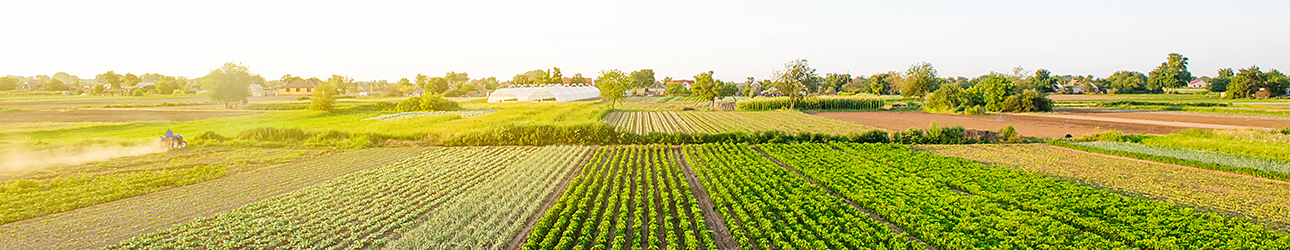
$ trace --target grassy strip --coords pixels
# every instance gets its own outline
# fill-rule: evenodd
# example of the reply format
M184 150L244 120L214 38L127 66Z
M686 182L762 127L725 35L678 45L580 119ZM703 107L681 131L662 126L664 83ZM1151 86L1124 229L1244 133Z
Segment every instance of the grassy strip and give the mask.
M1055 140L1048 143L1050 145L1078 150L1095 153L1125 157L1136 159L1198 168L1223 172L1283 181L1290 181L1290 174L1279 173L1247 168L1241 168L1190 160L1186 160L1170 157L1145 154L1122 151L1109 150L1073 144L1059 140Z

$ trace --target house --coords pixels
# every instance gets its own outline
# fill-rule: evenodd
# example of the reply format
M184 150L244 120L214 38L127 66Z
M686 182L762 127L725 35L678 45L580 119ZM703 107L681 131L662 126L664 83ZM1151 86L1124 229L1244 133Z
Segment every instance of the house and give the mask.
M1189 88L1207 88L1209 84L1209 83L1204 80L1200 79L1196 79L1188 83L1187 86Z
M293 81L281 87L275 88L276 96L309 96L313 94L315 88L320 82L315 79L310 79L306 80L299 80Z
M645 89L647 93L647 95L664 95L666 90L666 85L659 81L656 81L655 83Z
M696 82L693 80L672 80L667 83L667 84L678 83L682 84L688 91L691 87L691 83L692 84Z

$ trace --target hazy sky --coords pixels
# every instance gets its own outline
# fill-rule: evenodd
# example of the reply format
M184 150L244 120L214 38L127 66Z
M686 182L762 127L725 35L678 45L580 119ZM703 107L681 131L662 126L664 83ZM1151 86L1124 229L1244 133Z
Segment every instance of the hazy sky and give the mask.
M401 1L68 1L2 1L0 19L0 75L51 75L61 70L87 79L111 69L119 73L153 73L199 77L226 62L241 62L270 80L285 74L322 78L337 73L361 80L410 78L416 74L441 75L446 71L468 72L473 78L495 76L504 80L528 70L560 67L567 77L579 72L590 77L604 69L654 69L657 77L687 78L712 69L720 80L764 79L790 59L805 58L822 73L835 72L865 75L908 68L911 63L930 61L943 76L977 76L991 71L1006 72L1019 65L1029 69L1047 68L1056 74L1107 76L1118 70L1150 71L1174 51L1189 57L1193 75L1214 75L1217 68L1257 66L1290 70L1290 1L1174 1L853 1Z

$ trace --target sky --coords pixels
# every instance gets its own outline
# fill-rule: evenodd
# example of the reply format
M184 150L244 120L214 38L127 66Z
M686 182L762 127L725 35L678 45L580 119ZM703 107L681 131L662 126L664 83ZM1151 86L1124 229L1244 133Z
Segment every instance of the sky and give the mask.
M1044 68L1056 74L1107 76L1119 70L1150 71L1175 52L1188 57L1193 75L1215 75L1218 68L1243 68L1256 65L1263 69L1290 70L1290 1L673 1L67 1L0 1L0 75L50 75L63 71L86 79L107 71L199 77L227 62L240 62L271 81L285 74L324 78L336 73L361 80L412 78L419 73L438 77L449 71L469 73L472 78L495 76L504 81L526 71L559 67L565 76L581 73L590 78L606 69L654 69L657 80L668 76L683 80L710 69L719 80L741 81L747 77L767 79L787 62L803 57L820 73L872 74L907 69L912 63L931 62L942 76L977 76L991 72L1009 72L1018 65L1028 70Z

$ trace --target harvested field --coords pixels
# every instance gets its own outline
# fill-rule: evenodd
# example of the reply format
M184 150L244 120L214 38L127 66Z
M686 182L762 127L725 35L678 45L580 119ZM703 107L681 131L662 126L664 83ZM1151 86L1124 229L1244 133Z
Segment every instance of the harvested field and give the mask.
M264 111L232 110L216 110L206 111L184 110L151 110L129 109L98 109L94 110L78 110L56 111L51 110L18 112L7 113L0 117L0 125L15 123L64 122L124 122L147 121L166 121L181 122L214 118L243 116L264 113Z
M1006 168L1031 172L1068 180L1126 195L1218 212L1222 214L1249 219L1254 222L1282 232L1290 231L1290 193L1290 183L1193 168L1153 163L1084 152L1038 144L1026 145L965 145L921 146L919 147L939 155L958 157Z
M341 151L322 157L245 172L191 185L46 216L0 225L0 244L9 249L84 249L99 248L146 233L153 232L196 218L234 209L247 204L316 184L357 171L382 165L420 153L422 149L377 149L373 150Z
M604 120L612 125L635 133L644 134L654 132L717 133L739 131L750 132L763 131L804 132L834 134L860 133L878 128L823 117L807 115L797 111L747 112L699 112L613 112L605 116Z
M1026 136L1047 137L1061 137L1067 134L1076 136L1092 134L1099 130L1115 130L1131 134L1166 134L1181 131L1188 128L1182 127L1146 124L1067 119L1050 117L1030 116L1023 116L1007 114L979 115L965 115L937 114L922 112L822 112L814 114L822 116L893 130L903 130L911 128L925 128L934 123L943 126L950 126L961 125L968 129L989 130L996 131L1010 125L1014 127L1019 133Z
M1107 118L1130 119L1143 120L1142 122L1158 121L1163 122L1176 122L1250 128L1258 127L1261 128L1275 128L1290 127L1290 119L1286 119L1278 117L1269 117L1266 119L1260 119L1256 116L1225 117L1215 116L1190 115L1186 113L1174 112L1137 111L1103 110L1092 110L1073 109L1069 110L1060 110L1062 115Z

